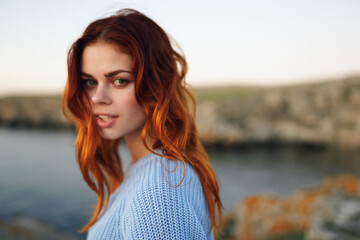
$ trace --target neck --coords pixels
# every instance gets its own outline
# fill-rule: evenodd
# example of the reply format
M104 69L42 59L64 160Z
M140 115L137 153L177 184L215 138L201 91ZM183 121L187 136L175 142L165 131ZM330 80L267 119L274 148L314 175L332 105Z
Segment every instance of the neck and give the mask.
M140 132L136 133L137 134L128 135L124 137L125 141L131 157L131 164L133 164L143 157L151 153L145 146L141 138L141 129ZM153 142L147 134L146 139L147 146L152 150L152 146Z

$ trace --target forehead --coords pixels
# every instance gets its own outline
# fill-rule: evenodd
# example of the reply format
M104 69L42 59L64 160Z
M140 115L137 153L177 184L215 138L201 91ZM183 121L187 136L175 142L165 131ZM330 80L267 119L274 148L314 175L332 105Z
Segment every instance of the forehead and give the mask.
M94 73L102 73L117 70L122 70L131 71L132 61L132 57L127 52L123 50L119 47L113 44L98 42L86 46L84 50L82 55L81 68L82 72L89 73L89 74Z

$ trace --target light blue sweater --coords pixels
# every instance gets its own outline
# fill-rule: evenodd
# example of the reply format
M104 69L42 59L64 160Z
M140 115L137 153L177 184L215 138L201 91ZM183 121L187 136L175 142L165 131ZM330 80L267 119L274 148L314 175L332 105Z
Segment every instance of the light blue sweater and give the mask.
M124 181L110 197L108 205L104 213L98 221L90 228L87 236L87 240L109 240L132 239L140 240L147 239L179 239L183 240L194 239L198 240L203 239L213 239L213 229L210 233L210 219L206 200L200 180L190 164L186 163L185 166L186 172L184 180L179 187L171 187L168 182L173 186L178 185L181 181L184 171L184 167L181 161L178 161L178 166L174 172L170 172L176 168L176 162L153 154L149 154L130 166L125 173L125 177Z

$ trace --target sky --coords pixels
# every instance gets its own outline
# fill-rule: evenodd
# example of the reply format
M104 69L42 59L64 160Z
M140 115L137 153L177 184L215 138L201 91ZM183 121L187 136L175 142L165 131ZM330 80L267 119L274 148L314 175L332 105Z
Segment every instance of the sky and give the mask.
M50 94L62 92L66 81L66 57L69 47L82 33L88 24L97 19L108 16L120 9L129 7L141 11L157 22L166 32L176 40L183 50L189 65L187 81L191 86L251 85L275 86L325 80L352 75L360 75L360 1L356 0L224 0L184 0L180 1L152 0L114 1L108 0L66 0L60 1L30 0L0 0L0 96L19 94Z

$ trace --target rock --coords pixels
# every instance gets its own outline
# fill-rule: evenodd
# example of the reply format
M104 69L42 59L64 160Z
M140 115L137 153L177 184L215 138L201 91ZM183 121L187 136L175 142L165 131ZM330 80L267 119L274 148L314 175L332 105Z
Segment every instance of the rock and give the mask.
M300 190L287 197L282 197L263 195L253 195L239 201L234 207L230 214L226 218L223 224L224 234L217 237L217 239L250 240L289 239L288 240L298 239L321 240L360 239L360 179L354 176L339 176L324 180L319 186Z
M34 238L34 236L30 230L21 226L10 224L3 222L0 221L0 239L13 240L33 240Z
M36 96L28 97L11 97L0 99L0 125L8 127L15 127L50 128L67 128L72 127L72 124L66 120L62 113L61 104L61 96Z
M311 227L309 229L306 235L306 239L311 240L322 240L320 239L329 240L347 239L351 240L360 239L360 197L357 198L346 196L340 194L330 199L322 199L317 202L316 211L314 214Z
M259 144L300 145L335 148L347 150L360 148L360 77L354 77L343 80L316 84L301 85L292 87L270 88L263 89L247 95L236 98L232 97L226 100L199 102L197 117L199 125L199 134L205 143L210 143L214 145L233 146L239 146L253 144ZM214 108L206 110L206 115L202 108ZM208 129L212 129L211 134Z
M55 230L45 223L26 216L16 217L16 219L10 223L8 222L4 222L0 221L0 239L13 240L50 240L48 239L55 240L78 240L79 238L72 236L68 234L59 232Z

